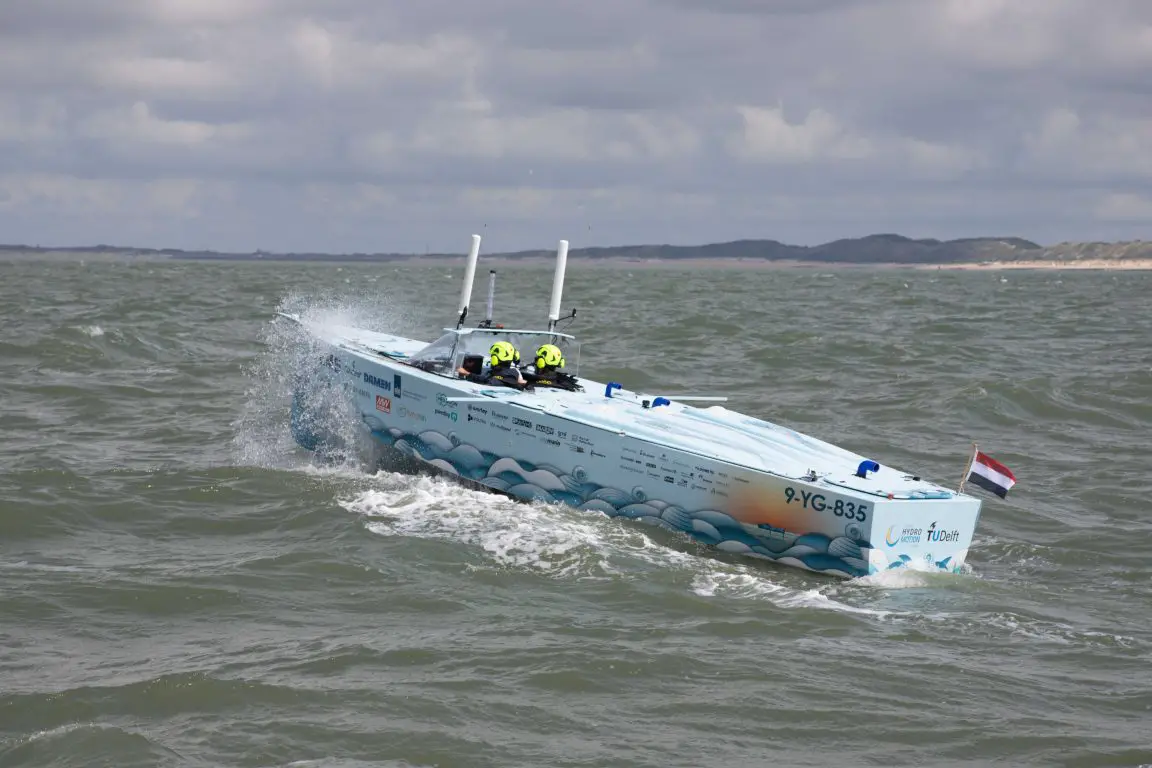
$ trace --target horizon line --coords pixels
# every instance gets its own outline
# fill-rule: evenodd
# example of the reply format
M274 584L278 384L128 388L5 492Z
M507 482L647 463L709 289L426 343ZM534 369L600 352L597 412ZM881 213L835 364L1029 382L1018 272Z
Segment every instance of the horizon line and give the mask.
M1117 245L1146 242L1140 239L1108 241L1098 240L1065 240L1047 245L1016 235L984 235L944 239L932 237L913 237L893 232L878 232L862 236L837 238L812 245L800 245L786 242L769 237L747 238L682 245L656 242L574 246L571 250L623 249L654 248L695 249L738 244L769 243L802 250L813 250L837 243L883 239L891 239L927 245L936 244L983 242L998 242L1040 249L1069 244ZM318 251L314 250L284 251L259 248L254 250L222 250L211 248L184 248L172 246L141 246L100 243L85 245L48 245L21 243L0 243L0 250L57 251L62 252L104 250L113 251L201 253L227 255L265 255L374 256L423 256L456 255L456 251L396 251L374 250ZM491 256L555 251L555 247L541 247L489 252ZM459 253L467 254L467 248L462 246Z

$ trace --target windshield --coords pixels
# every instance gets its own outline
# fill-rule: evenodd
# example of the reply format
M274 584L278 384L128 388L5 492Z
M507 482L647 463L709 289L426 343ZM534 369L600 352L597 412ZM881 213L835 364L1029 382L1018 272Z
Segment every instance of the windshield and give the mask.
M449 332L410 357L409 362L417 367L434 372L446 372L455 368L451 365L459 334L455 332Z
M478 374L476 366L485 367L489 364L489 349L496 341L509 341L520 353L520 367L525 368L534 365L536 350L543 344L553 344L559 347L565 359L563 371L574 376L578 375L580 350L580 344L569 335L544 331L489 329L463 329L449 331L410 358L410 363L430 372L456 377L461 366Z

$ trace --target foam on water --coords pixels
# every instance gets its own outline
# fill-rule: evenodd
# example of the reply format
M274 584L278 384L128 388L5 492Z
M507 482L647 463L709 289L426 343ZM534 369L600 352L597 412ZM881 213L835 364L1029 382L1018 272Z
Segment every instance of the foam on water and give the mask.
M890 590L926 588L944 586L957 586L957 581L973 574L972 570L966 562L962 568L963 574L957 574L925 562L911 561L902 567L879 572L850 580L849 585Z
M960 622L978 627L983 631L991 630L1009 640L1083 648L1087 646L1104 645L1134 648L1141 644L1136 638L1128 635L1075 627L1065 622L1047 621L1010 612L964 615L949 614L926 617L942 621Z
M751 568L697 557L699 572L692 581L692 591L699 596L732 599L767 600L778 607L793 609L819 609L884 618L894 612L855 606L835 599L827 593L835 588L828 585L807 589L795 589L772 581L764 574L755 571Z
M747 573L713 571L703 570L692 579L692 591L699 596L708 597L718 596L752 598L777 595L787 590L783 586Z
M367 529L382 536L410 536L429 539L459 541L482 550L490 567L522 569L561 579L649 579L653 569L687 573L690 577L689 590L698 596L731 599L766 599L781 607L831 609L883 617L891 612L851 606L822 593L828 586L798 590L779 583L753 565L728 562L674 548L658 542L635 524L561 506L517 501L483 491L471 490L446 479L381 472L374 478L380 486L352 493L337 502L349 511L364 517Z
M480 548L495 566L528 569L558 577L604 578L621 573L615 561L625 553L643 554L649 547L642 544L643 536L612 536L603 528L610 520L553 506L520 502L483 491L472 490L440 478L381 472L375 477L380 486L337 500L343 507L366 518L366 528L381 535L456 540Z
M811 589L802 591L789 595L780 601L780 605L787 607L821 608L874 617L883 619L895 614L897 612L886 610L881 610L851 605L834 599L820 589Z

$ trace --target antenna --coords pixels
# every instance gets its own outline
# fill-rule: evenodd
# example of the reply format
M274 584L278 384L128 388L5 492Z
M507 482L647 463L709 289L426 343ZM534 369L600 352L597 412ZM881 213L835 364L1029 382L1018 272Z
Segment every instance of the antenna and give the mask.
M468 306L472 291L481 238L479 234L473 234L471 247L468 257L458 311L459 315L457 329L461 328L467 315Z
M480 327L491 328L494 308L494 296L496 276L496 270L491 269L489 273L489 279L487 301L486 319L480 325Z
M559 316L562 290L564 281L569 243L567 240L560 240L557 252L556 264L549 313L549 331L554 330Z

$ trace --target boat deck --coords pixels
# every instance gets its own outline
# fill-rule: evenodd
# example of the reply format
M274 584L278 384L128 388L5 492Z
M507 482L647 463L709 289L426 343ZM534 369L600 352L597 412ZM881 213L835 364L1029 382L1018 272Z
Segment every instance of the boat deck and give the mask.
M881 463L880 468L863 479L855 474L861 462L869 458L771 422L754 418L717 405L699 407L675 400L674 392L669 405L644 408L641 401L659 396L616 389L611 398L605 397L606 384L581 377L584 393L542 388L529 392L487 386L413 369L412 374L459 390L459 397L487 397L587 426L629 436L644 442L760 472L799 479L813 472L825 483L869 495L898 499L948 499L957 496L953 492ZM426 347L427 342L347 326L311 323L286 314L332 344L379 361L382 354L400 363Z

